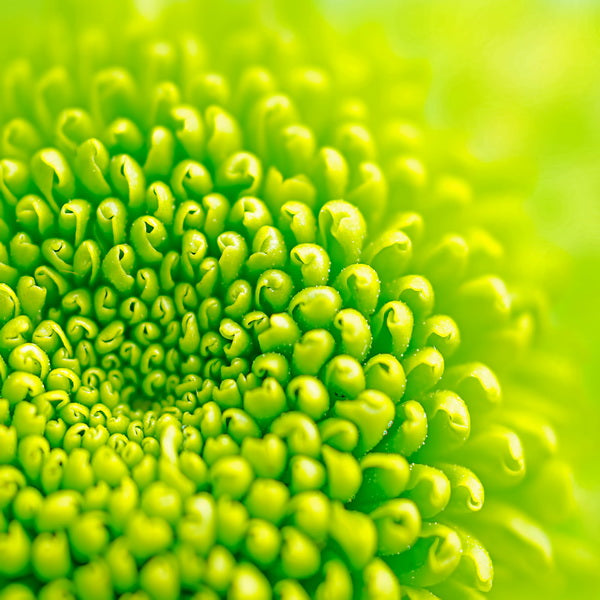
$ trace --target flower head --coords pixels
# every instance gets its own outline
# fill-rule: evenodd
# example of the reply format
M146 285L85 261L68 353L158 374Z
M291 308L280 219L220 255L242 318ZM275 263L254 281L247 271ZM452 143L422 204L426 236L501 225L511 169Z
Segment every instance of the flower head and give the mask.
M84 30L68 36L42 61L29 56L3 68L3 119L0 162L0 576L5 598L54 597L70 594L83 599L129 597L249 600L479 598L493 587L508 595L528 584L558 586L566 545L554 527L570 517L574 504L569 466L559 457L552 421L522 400L506 366L511 358L529 362L540 319L538 304L502 279L504 242L486 231L486 222L498 207L482 166L457 148L445 145L422 122L420 72L398 59L371 62L328 38L312 47L307 39L247 24L225 30L191 36L173 31L94 34Z

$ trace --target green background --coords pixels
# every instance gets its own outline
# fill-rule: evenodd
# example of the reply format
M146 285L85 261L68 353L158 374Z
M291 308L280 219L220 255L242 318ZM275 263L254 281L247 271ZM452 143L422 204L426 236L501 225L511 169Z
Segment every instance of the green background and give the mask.
M569 278L555 286L556 316L564 335L584 367L596 394L600 383L596 370L600 365L600 322L597 305L600 288L600 45L600 3L593 0L514 0L500 1L468 0L375 0L368 2L326 0L322 3L330 20L346 28L371 26L385 28L400 55L426 59L431 67L431 85L427 108L431 124L460 131L475 154L484 160L510 159L521 163L527 188L526 203L540 234L563 251L560 257L566 264L564 276Z
M459 132L477 157L491 161L507 161L507 168L515 171L523 187L524 202L536 229L547 244L538 257L539 268L550 274L545 282L551 298L552 331L547 340L548 347L570 357L578 384L563 402L581 412L575 420L579 429L563 435L563 450L572 455L579 485L579 498L594 536L600 540L600 311L600 4L597 0L377 0L362 2L343 0L321 0L329 21L347 30L363 28L375 35L383 29L400 55L427 60L430 67L430 91L427 102L428 119L434 126Z

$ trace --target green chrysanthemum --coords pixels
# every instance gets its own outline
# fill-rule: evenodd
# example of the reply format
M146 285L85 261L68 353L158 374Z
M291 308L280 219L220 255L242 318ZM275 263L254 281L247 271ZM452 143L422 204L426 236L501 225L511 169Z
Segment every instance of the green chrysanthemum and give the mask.
M529 383L538 376L535 346L543 308L537 296L506 285L501 276L518 253L492 233L500 220L519 230L522 222L498 196L499 185L476 161L427 130L422 121L420 70L410 63L358 54L323 32L310 44L309 32L267 30L244 13L240 27L197 12L167 18L162 32L135 26L113 34L84 29L75 33L51 23L41 48L3 68L0 179L0 598L115 598L269 600L401 600L559 596L596 564L594 556L566 533L574 507L570 468L557 453L551 406L537 400Z

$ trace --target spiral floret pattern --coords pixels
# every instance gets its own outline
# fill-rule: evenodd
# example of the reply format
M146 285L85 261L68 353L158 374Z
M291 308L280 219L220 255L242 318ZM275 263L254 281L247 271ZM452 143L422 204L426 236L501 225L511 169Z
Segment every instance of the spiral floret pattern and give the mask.
M559 562L552 526L570 515L573 502L568 465L557 456L554 427L528 403L504 398L500 379L489 365L511 355L526 361L538 329L540 306L501 279L504 247L486 228L500 212L482 167L452 147L435 142L419 117L420 99L412 70L401 62L386 72L378 103L360 95L332 64L314 65L298 47L272 34L251 32L221 42L217 72L201 39L129 41L132 54L142 58L120 63L107 38L82 35L76 42L74 64L36 68L22 60L3 71L5 118L1 131L0 196L0 598L12 598L259 600L371 600L480 599L491 590L495 567L500 591L533 577L552 581Z

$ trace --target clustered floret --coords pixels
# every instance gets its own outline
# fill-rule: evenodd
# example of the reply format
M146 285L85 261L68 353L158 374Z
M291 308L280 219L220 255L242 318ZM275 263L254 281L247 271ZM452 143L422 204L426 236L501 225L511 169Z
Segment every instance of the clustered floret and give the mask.
M277 72L256 64L252 49L270 38L261 32L226 46L238 61L227 77L198 67L198 44L146 43L140 68L107 67L75 74L57 66L32 79L27 63L18 62L5 73L5 101L15 114L2 128L0 171L0 585L2 598L178 598L246 600L479 598L492 587L492 561L511 566L518 551L542 574L553 563L551 539L538 522L559 520L570 509L569 470L556 456L553 427L524 408L502 407L499 379L481 360L487 350L523 355L536 328L536 307L510 294L496 273L503 247L478 224L469 164L455 155L429 156L427 133L399 100L380 126L361 97L337 89L329 71L293 59ZM556 492L548 510L534 503L547 489ZM410 95L410 81L393 89Z

